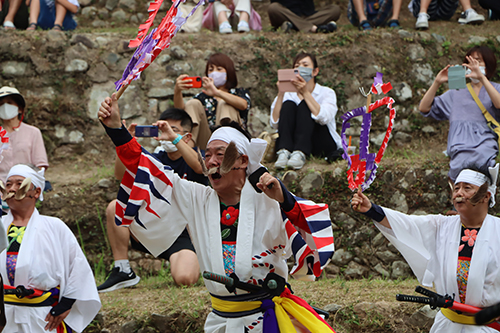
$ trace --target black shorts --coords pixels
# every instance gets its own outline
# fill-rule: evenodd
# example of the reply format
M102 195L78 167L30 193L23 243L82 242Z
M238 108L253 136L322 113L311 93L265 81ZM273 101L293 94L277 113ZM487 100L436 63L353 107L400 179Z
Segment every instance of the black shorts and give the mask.
M170 256L175 253L185 249L195 252L194 247L192 243L187 229L184 229L180 236L176 239L172 246L158 256L158 258L163 258L161 259L169 260ZM130 237L131 245L134 250L140 251L146 253L151 254L147 248L139 242L132 237Z

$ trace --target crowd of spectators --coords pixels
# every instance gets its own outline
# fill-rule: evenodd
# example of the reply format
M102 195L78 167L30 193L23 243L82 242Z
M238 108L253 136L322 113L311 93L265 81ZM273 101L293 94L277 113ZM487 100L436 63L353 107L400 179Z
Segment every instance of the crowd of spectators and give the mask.
M37 29L74 30L77 25L74 15L78 13L80 6L77 0L0 0L0 19L3 29L11 30L20 29L33 30ZM341 14L339 6L333 3L323 8L316 8L313 0L270 0L267 12L272 28L287 33L294 30L303 32L320 33L331 33L337 30L337 21ZM242 33L262 29L261 18L259 14L253 7L250 0L216 0L207 2L207 6L198 8L188 20L181 31L186 32L198 32L202 27L212 30L217 30L222 34L230 34L234 31ZM347 19L361 30L371 30L376 27L400 28L399 17L404 0L348 0ZM478 13L472 8L470 0L411 0L408 5L410 11L416 18L415 28L421 30L429 28L429 20L450 20L460 4L462 11L457 23L464 24L480 24L485 21L485 16ZM500 3L495 0L479 0L479 4L488 12L487 19L500 20ZM184 16L190 13L199 0L188 0L179 7Z

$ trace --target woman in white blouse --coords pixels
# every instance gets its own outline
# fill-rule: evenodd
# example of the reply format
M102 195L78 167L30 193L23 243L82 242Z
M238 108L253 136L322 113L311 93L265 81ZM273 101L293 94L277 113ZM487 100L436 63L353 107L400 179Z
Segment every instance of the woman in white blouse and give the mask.
M324 158L331 161L341 158L341 141L336 129L335 117L337 112L336 95L332 89L320 85L315 82L315 78L318 74L319 70L315 56L308 53L300 53L294 58L293 67L298 69L299 73L291 82L298 92L286 92L280 91L272 104L270 122L272 127L278 129L279 137L277 144L277 160L274 167L279 168L291 167L295 169L300 169L304 166L307 156L312 155ZM281 82L277 81L278 89Z

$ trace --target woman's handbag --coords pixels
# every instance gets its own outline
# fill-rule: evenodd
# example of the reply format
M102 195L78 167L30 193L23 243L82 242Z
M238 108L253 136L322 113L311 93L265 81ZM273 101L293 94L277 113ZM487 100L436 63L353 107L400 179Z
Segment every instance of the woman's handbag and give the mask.
M263 139L264 140L268 143L262 159L263 159L264 162L270 162L274 161L275 157L275 149L276 141L280 134L276 133L268 133L267 131L263 131L258 137L259 139Z

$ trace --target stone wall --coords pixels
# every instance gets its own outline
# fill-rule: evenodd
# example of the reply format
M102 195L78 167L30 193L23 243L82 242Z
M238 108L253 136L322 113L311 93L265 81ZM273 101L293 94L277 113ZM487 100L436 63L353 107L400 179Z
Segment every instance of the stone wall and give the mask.
M320 82L336 89L341 113L367 103L357 90L361 86L369 88L377 71L384 71L384 81L391 81L394 88L390 94L396 101L397 116L390 146L403 153L412 149L418 157L396 159L386 169L379 168L377 180L372 188L378 203L404 212L418 214L443 212L449 206L446 180L446 159L442 157L426 166L418 156L425 148L415 146L418 140L444 143L448 125L423 118L418 114L417 105L439 69L449 62L459 62L466 45L478 42L486 42L499 46L500 36L488 39L473 36L464 44L450 44L460 46L455 52L442 47L446 37L400 30L378 32L368 35L347 32L326 38L296 34L287 40L278 35L269 33L223 36L203 32L196 35L179 35L170 49L163 52L146 70L139 79L130 85L119 102L123 118L142 124L152 123L171 104L175 79L180 74L203 75L207 56L221 49L234 59L241 86L250 89L253 101L249 116L249 129L254 136L269 128L269 106L276 93L276 69L290 66L290 55L307 48L317 53L322 64ZM131 36L120 33L67 33L52 31L28 34L0 31L0 85L16 86L28 99L27 121L41 128L50 154L65 147L77 147L85 151L95 149L98 154L101 147L98 139L104 136L96 116L98 107L105 97L114 92L114 82L120 78L133 53L127 46ZM351 211L347 203L351 193L346 187L344 161L330 165L307 165L302 172L277 173L297 194L329 204L336 231L336 253L326 272L327 277L341 275L351 278L378 276L395 279L410 276L411 271L396 249L385 240L369 221ZM387 112L381 111L374 114L371 144L378 149L388 124ZM157 270L161 265L158 261L131 253L131 258L144 269ZM360 124L354 120L347 134L357 143ZM383 42L387 44L384 50L369 45ZM199 91L192 90L184 95L189 98ZM151 147L153 142L143 141L145 147ZM113 191L109 190L105 196L111 197ZM392 51L394 58L387 57Z

